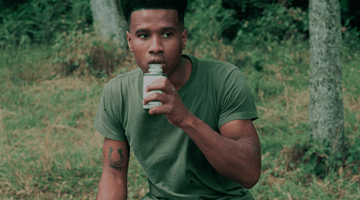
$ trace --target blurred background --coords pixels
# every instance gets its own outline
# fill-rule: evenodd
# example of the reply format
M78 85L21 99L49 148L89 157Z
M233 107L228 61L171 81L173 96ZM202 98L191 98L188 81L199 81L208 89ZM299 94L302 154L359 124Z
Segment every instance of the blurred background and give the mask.
M99 32L90 0L0 0L0 199L95 199L102 170L102 147L103 137L92 128L97 108L103 88L111 78L137 68L133 55L124 47L113 41L105 39ZM184 22L189 35L186 54L192 54L198 57L225 61L237 65L246 77L255 99L260 118L254 122L262 144L262 175L257 185L250 190L256 199L360 199L360 129L360 55L360 3L355 0L340 0L341 15L342 49L342 90L345 120L344 125L346 156L333 156L333 147L322 144L309 138L309 28L308 1L300 0L190 0ZM148 192L146 176L131 152L128 180L129 199L139 199Z

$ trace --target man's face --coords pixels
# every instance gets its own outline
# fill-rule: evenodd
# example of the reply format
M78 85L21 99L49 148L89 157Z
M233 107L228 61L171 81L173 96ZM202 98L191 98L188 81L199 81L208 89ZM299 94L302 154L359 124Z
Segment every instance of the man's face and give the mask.
M144 73L148 72L149 64L153 64L157 63L162 64L163 72L168 75L174 71L180 64L182 52L185 48L187 39L187 31L183 27L182 23L178 19L178 14L176 10L153 9L155 10L140 10L132 13L130 23L130 32L127 32L127 39L130 51L134 53L135 60Z

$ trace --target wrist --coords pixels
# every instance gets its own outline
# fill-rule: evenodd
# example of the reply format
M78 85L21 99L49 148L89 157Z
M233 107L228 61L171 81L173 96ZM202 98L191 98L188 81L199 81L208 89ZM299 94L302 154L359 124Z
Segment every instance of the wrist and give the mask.
M190 127L194 126L195 122L196 124L196 119L199 119L191 113L188 114L188 115L184 117L184 120L180 123L178 127L184 130L185 129L189 128Z

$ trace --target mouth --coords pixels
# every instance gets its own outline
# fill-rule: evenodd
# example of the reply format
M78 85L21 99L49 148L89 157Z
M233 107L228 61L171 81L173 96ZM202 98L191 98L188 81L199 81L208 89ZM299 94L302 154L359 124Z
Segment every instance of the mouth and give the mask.
M165 65L165 61L160 59L156 59L149 61L148 64L161 64L162 66Z

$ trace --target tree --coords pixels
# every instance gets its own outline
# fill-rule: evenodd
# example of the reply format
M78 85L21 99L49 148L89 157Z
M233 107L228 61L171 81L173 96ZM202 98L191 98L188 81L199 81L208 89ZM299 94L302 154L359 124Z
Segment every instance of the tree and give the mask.
M94 24L97 31L99 35L103 38L108 39L118 44L120 48L125 49L127 48L126 35L127 26L126 22L124 18L120 13L120 5L119 0L90 0L91 8L93 15Z
M310 48L310 67L309 90L310 94L309 113L310 136L322 143L324 139L328 141L331 147L335 147L335 152L344 153L344 113L342 93L342 51L341 47L342 43L341 26L340 7L339 0L309 0Z

